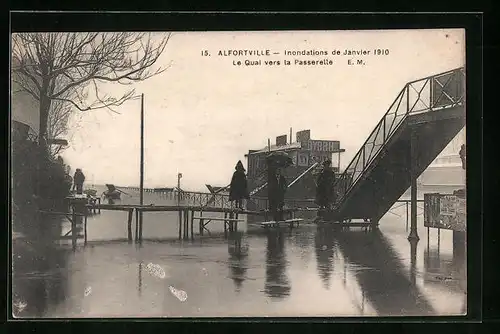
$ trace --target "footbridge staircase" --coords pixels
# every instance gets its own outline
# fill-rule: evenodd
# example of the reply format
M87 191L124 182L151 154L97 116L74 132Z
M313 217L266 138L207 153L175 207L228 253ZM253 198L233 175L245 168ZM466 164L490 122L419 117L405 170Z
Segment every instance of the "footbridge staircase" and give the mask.
M410 187L412 175L419 176L458 133L465 126L465 71L463 67L407 83L398 95L386 113L379 122L343 173L339 176L335 185L337 200L331 213L334 220L361 219L370 219L377 222L403 194Z

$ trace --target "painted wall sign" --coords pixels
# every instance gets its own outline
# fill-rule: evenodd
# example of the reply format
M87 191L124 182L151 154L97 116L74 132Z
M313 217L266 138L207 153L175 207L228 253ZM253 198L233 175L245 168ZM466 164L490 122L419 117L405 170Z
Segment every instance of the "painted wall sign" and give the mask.
M316 151L333 152L338 151L340 147L340 142L338 141L313 140L309 140L307 144L309 146L307 146L310 151Z

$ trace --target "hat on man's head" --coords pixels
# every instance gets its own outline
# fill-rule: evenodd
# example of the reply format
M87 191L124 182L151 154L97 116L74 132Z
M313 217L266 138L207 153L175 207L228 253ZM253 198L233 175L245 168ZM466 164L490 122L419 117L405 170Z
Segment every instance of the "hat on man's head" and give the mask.
M323 166L330 166L331 164L331 160L328 159L323 162Z

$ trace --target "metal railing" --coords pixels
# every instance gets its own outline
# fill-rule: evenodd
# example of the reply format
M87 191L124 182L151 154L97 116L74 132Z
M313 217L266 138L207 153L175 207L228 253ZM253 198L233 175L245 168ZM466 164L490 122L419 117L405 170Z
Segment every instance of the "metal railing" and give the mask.
M405 85L387 111L345 170L340 176L334 186L337 191L337 205L341 203L377 156L382 152L385 145L404 121L408 115L413 114L436 111L463 105L465 98L465 69L463 67L410 82Z

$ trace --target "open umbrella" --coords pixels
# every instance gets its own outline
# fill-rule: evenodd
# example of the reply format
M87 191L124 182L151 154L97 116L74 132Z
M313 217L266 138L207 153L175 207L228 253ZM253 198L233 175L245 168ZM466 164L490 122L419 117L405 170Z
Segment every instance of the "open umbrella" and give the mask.
M266 158L267 163L275 167L284 168L293 165L293 161L292 159L287 153L283 152L274 152L269 154Z

